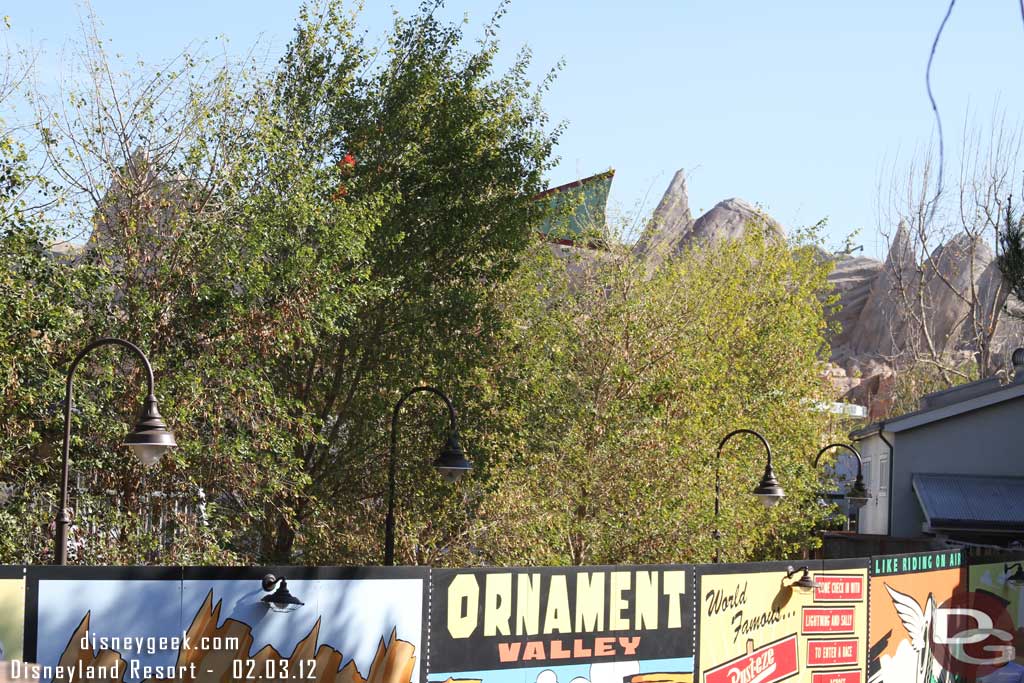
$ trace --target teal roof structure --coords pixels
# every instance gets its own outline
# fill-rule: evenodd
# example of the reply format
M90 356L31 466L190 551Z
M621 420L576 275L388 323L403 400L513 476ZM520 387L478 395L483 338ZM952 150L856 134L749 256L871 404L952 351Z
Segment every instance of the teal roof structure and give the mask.
M606 207L611 184L615 171L610 170L546 190L536 195L535 200L549 202L549 215L539 227L538 231L550 240L566 244L572 244L581 239L591 239L604 230L606 223Z

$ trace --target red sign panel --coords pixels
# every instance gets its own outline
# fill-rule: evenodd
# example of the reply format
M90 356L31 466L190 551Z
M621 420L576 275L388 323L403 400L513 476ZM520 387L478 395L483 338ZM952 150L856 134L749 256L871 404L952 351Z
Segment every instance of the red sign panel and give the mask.
M838 608L803 607L802 612L802 634L824 634L853 633L855 629L855 609L851 607Z
M849 671L845 672L817 672L812 675L812 683L861 683L861 673L858 671Z
M815 575L814 579L817 585L814 592L814 601L861 601L864 597L865 578L860 576Z
M759 649L707 672L704 679L705 683L734 683L739 680L748 683L772 683L783 680L798 673L799 669L798 659L797 636L793 635Z
M807 666L824 666L854 664L858 664L858 639L839 639L835 640L808 640Z

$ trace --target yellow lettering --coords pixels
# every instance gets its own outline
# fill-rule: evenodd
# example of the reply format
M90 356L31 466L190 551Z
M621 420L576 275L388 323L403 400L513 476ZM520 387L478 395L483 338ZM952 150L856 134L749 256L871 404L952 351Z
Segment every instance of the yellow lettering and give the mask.
M486 637L498 635L510 635L511 631L510 627L512 607L511 593L512 589L512 574L508 573L486 574L485 587L484 622L483 635Z
M680 601L680 597L686 593L686 572L681 570L663 571L663 594L669 597L669 607L666 628L682 628L682 613Z
M474 575L470 574L463 574L455 576L448 588L448 606L447 621L449 633L453 639L460 639L469 638L477 627L479 592L479 586Z
M636 582L634 595L635 611L634 629L658 629L659 598L658 589L658 571L637 571L636 576Z
M548 592L548 599L544 622L544 634L550 634L554 632L565 633L572 633L571 616L568 599L567 583L565 575L554 575L551 579Z
M622 593L631 587L631 572L613 571L610 575L610 591L609 630L630 630L630 623L628 617L623 617L622 613L627 609L629 604L627 600L623 598Z
M539 631L541 587L541 579L539 574L524 574L518 574L517 583L517 606L516 635L536 635Z
M577 632L592 632L604 630L604 599L605 575L599 572L589 573L577 573L576 590L575 622Z

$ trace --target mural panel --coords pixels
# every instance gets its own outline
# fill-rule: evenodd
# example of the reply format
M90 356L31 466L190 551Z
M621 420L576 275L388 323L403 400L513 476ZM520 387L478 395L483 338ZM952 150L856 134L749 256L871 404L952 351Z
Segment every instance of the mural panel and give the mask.
M96 680L109 682L303 680L348 683L770 683L787 680L811 683L1024 683L1024 556L988 557L968 564L958 550L856 560L704 566L672 565L448 570L329 568L120 568L0 567L0 647L5 658L39 662L16 673L18 678L48 681ZM972 669L957 652L1004 660ZM267 587L261 579L269 572L280 578Z
M36 654L42 680L86 679L129 682L154 681L302 680L353 683L418 683L422 680L421 645L427 571L403 568L383 570L284 567L278 568L77 568L73 571L43 567L30 571ZM287 580L266 591L260 579L268 572ZM291 602L285 602L276 589L286 590ZM263 600L274 592L280 604Z
M24 634L25 600L25 588L24 569L20 567L0 567L0 661L8 659L21 659Z
M946 671L934 656L931 647L935 610L963 589L965 576L964 559L959 549L926 553L872 557L870 567L870 646L868 656L868 673L872 683L950 683L958 678Z
M811 683L864 683L864 653L867 629L867 566L861 561L770 563L699 567L697 575L698 616L698 667L701 683L772 683L789 680ZM806 566L817 587L803 589L797 585L805 573L798 571L787 577L789 566L799 569Z
M434 570L432 584L430 682L515 683L692 683L693 675L692 567L679 565L652 565L640 567L534 568L479 570Z
M990 597L997 607L1004 610L1008 613L1011 625L1008 630L1012 634L1013 642L996 640L992 645L1012 645L1015 653L1014 660L999 667L997 671L989 674L985 679L1000 683L1024 683L1024 582L1024 553L996 558L974 559L969 568L969 586L971 591L984 594Z

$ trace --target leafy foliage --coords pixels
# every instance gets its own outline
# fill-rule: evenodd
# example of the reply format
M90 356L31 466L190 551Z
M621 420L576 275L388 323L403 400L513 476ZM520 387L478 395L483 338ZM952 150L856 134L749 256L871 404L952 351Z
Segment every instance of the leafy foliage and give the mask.
M799 551L827 510L816 504L817 483L806 452L825 430L825 417L811 405L826 394L820 375L825 327L819 295L826 291L826 267L815 260L812 251L766 240L755 227L744 241L695 248L649 275L628 253L577 256L582 262L566 264L543 256L524 275L531 285L517 290L501 358L493 365L494 400L508 403L510 390L517 400L503 415L517 418L509 430L494 439L496 473L474 530L473 543L488 563L565 564L710 560L715 452L718 440L740 425L762 430L776 447L776 470L790 497L780 509L767 514L750 494L765 467L762 446L752 439L730 441L722 457L723 486L721 527L724 558L734 560L785 556ZM532 289L537 295L525 301L521 294Z
M138 371L129 362L110 367L111 354L98 352L76 377L79 415L73 452L76 472L86 474L82 491L110 491L110 496L78 505L79 528L118 529L115 541L78 548L80 562L120 562L159 548L160 532L146 526L170 509L147 498L146 489L187 504L172 523L178 536L194 539L162 552L161 561L202 561L223 556L283 561L338 562L377 557L383 504L386 416L401 390L427 379L459 395L458 379L484 358L498 323L492 288L510 276L541 212L533 202L559 129L548 131L539 93L526 79L528 55L523 53L506 74L494 75L496 22L475 51L465 51L460 27L439 22L428 4L414 18L398 19L384 55L366 49L356 35L356 18L331 3L302 11L294 39L277 69L265 76L248 68L184 54L167 68L121 72L112 65L97 34L88 34L82 54L85 85L54 102L36 94L41 134L61 203L49 216L71 232L93 230L87 249L62 266L76 279L89 267L107 278L67 299L81 319L49 359L58 375L78 346L101 334L127 337L146 348L156 364L163 411L173 423L182 447L142 485L137 467L117 452L119 437L137 402ZM42 446L58 441L52 420L23 459L36 469L15 479L29 490L43 483L52 498L55 457ZM45 560L45 545L26 539L21 556ZM33 265L24 267L26 289L44 275ZM22 359L11 357L12 372L23 373ZM412 408L408 432L423 411ZM62 394L49 386L51 404Z
M998 232L998 247L997 264L1008 285L1010 292L1020 301L1024 301L1024 217L1017 212L1013 211L1012 198L1007 200L1003 229Z
M81 563L374 563L381 559L390 413L401 392L421 383L441 387L454 399L476 469L460 487L445 486L429 467L447 426L443 406L424 394L405 405L399 430L397 560L403 564L558 563L693 560L709 558L715 444L735 426L760 427L777 447L777 471L790 497L779 510L765 514L746 494L761 473L758 444L731 442L723 458L723 543L727 558L784 556L802 549L825 510L815 504L816 477L807 461L826 425L813 406L825 390L819 375L824 339L824 269L806 243L782 244L753 231L746 241L694 249L650 274L597 225L592 250L566 255L535 238L547 206L535 200L562 127L550 125L540 103L552 77L533 85L525 50L505 73L494 72L502 7L471 50L460 27L436 20L432 3L396 23L383 50L369 49L359 36L358 16L331 2L302 8L292 43L272 71L188 54L157 68L116 69L93 28L82 51L83 81L53 99L34 93L45 172L33 174L26 149L8 136L0 147L1 285L0 353L4 398L0 413L0 504L0 562L51 560L49 521L56 500L64 373L74 355L93 337L119 335L145 348L155 367L160 406L181 445L155 469L144 472L118 445L140 401L141 370L133 359L107 348L91 355L76 373L72 449L75 524L73 561ZM87 244L56 251L60 236L91 233Z

